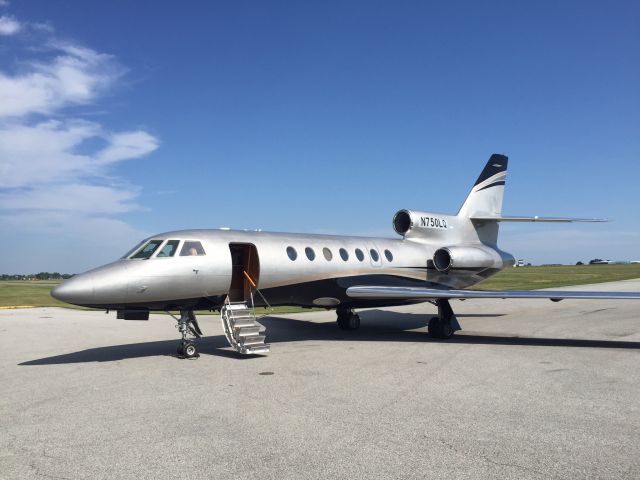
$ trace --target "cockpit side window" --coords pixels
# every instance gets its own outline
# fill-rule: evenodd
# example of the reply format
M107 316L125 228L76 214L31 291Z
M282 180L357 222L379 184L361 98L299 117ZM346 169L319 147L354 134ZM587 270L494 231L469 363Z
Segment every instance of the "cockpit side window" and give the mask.
M163 242L163 240L152 240L147 243L133 255L129 258L134 259L146 259L150 258L157 249Z
M158 258L167 257L173 257L177 250L180 240L168 240L166 244L160 250L156 257Z
M201 242L197 241L185 241L183 246L180 252L180 256L204 256L205 252L201 244Z

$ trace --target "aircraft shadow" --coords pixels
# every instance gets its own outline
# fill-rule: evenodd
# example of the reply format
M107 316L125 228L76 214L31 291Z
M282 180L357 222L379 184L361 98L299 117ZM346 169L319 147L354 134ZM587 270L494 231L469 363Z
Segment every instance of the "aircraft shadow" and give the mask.
M393 312L378 310L361 312L362 324L359 330L351 332L339 330L334 322L314 322L297 319L274 316L263 317L260 321L267 329L267 341L272 344L302 341L366 341L442 343L484 345L597 348L640 350L640 342L507 336L467 334L462 331L449 340L432 339L425 332L426 323L432 315ZM154 356L177 356L176 351L178 340L177 339L100 347L28 361L18 364L25 366L97 362L106 362ZM243 356L230 349L223 334L200 338L197 343L200 355L211 355L246 360L262 357L260 355ZM471 314L458 317L495 317L503 314Z
M180 339L176 339L99 347L28 361L18 364L22 366L47 365L60 364L98 362L106 362L145 357L172 356L177 358L177 347ZM252 356L243 356L232 350L223 335L204 337L198 340L198 350L201 355L212 355L235 358L252 358Z
M396 342L415 342L489 345L524 346L580 347L585 348L640 349L640 342L609 340L596 340L492 335L488 334L469 334L462 330L449 340L433 339L426 332L426 325L432 314L401 313L379 310L371 310L360 314L362 321L360 328L353 332L339 330L334 322L318 323L280 317L265 317L259 321L267 328L267 341L271 344L305 340L387 341ZM461 314L458 318L471 317L497 317L505 314Z

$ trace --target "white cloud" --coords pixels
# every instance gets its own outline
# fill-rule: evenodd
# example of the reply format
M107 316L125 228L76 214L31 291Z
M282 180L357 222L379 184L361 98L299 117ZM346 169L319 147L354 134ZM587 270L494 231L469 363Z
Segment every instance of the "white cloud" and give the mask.
M117 64L111 55L101 54L87 48L72 45L68 43L53 42L47 46L57 55L48 62L32 62L27 65L27 70L15 75L10 75L0 72L0 117L19 117L34 113L49 114L66 106L88 104L109 87L123 74L124 69Z
M17 33L22 29L21 25L14 17L6 15L0 16L0 35L8 36L13 35ZM4 6L5 4L0 3L0 6Z
M106 132L98 123L72 119L67 121L49 120L34 124L10 123L0 126L0 188L14 188L39 185L57 182L66 182L82 178L102 176L108 163L139 158L152 152L158 147L158 140L148 133L140 130L114 133ZM105 147L89 152L78 153L88 142L97 140L104 142Z
M122 213L142 208L132 201L138 196L138 188L129 189L107 186L76 184L68 185L56 185L43 189L32 189L25 192L17 190L6 193L0 193L0 203L5 209L24 210L53 210L79 212L97 215Z
M114 134L110 135L109 140L109 145L97 155L97 161L101 164L107 164L139 157L143 156L155 150L158 146L158 140L147 132L141 131L133 131Z
M0 7L4 7L9 6L9 1L7 0L0 0Z
M24 272L46 270L82 271L92 263L104 262L123 252L146 234L117 218L119 214L144 209L135 202L141 191L137 186L115 180L113 170L116 163L141 158L158 148L159 140L144 130L136 129L113 131L94 121L66 115L65 108L93 104L117 84L125 71L112 56L79 45L52 39L53 29L48 27L37 30L48 38L40 44L30 44L26 50L40 57L36 60L20 59L13 72L6 66L0 67L0 223L5 234L0 237L0 249L17 253L0 256L0 272ZM33 42L34 36L19 36L20 40ZM6 23L0 23L0 29L7 31Z
M96 173L89 156L75 153L76 149L85 141L99 134L100 126L94 123L74 120L64 122L51 120L32 125L24 124L11 124L0 126L0 187L9 188L30 186L68 180L85 175L91 175Z

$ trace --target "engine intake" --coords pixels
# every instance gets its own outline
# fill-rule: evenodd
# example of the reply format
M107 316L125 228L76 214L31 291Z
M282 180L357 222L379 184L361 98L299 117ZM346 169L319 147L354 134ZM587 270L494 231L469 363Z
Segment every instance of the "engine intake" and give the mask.
M413 224L409 211L405 210L399 210L395 215L393 219L393 225L394 229L398 234L403 235L407 233L411 228Z
M452 269L481 271L491 267L496 263L492 254L488 251L482 248L476 247L457 247L444 247L435 251L433 258L434 267L441 272L447 272Z
M416 211L403 209L397 212L393 218L393 228L398 234L408 238L421 238L440 239L444 243L450 241L452 232L455 231L456 217L454 216L428 212Z

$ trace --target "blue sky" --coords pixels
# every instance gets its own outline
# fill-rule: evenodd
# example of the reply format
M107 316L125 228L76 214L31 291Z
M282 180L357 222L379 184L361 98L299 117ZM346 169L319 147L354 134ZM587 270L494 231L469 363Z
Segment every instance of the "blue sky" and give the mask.
M81 271L116 258L145 236L172 229L225 227L286 231L392 236L391 218L401 207L454 214L491 152L510 156L504 214L607 217L614 222L594 225L510 225L502 228L501 247L535 263L572 262L594 258L640 259L640 222L637 187L640 174L640 4L632 1L496 2L177 2L0 1L0 249L0 272Z

